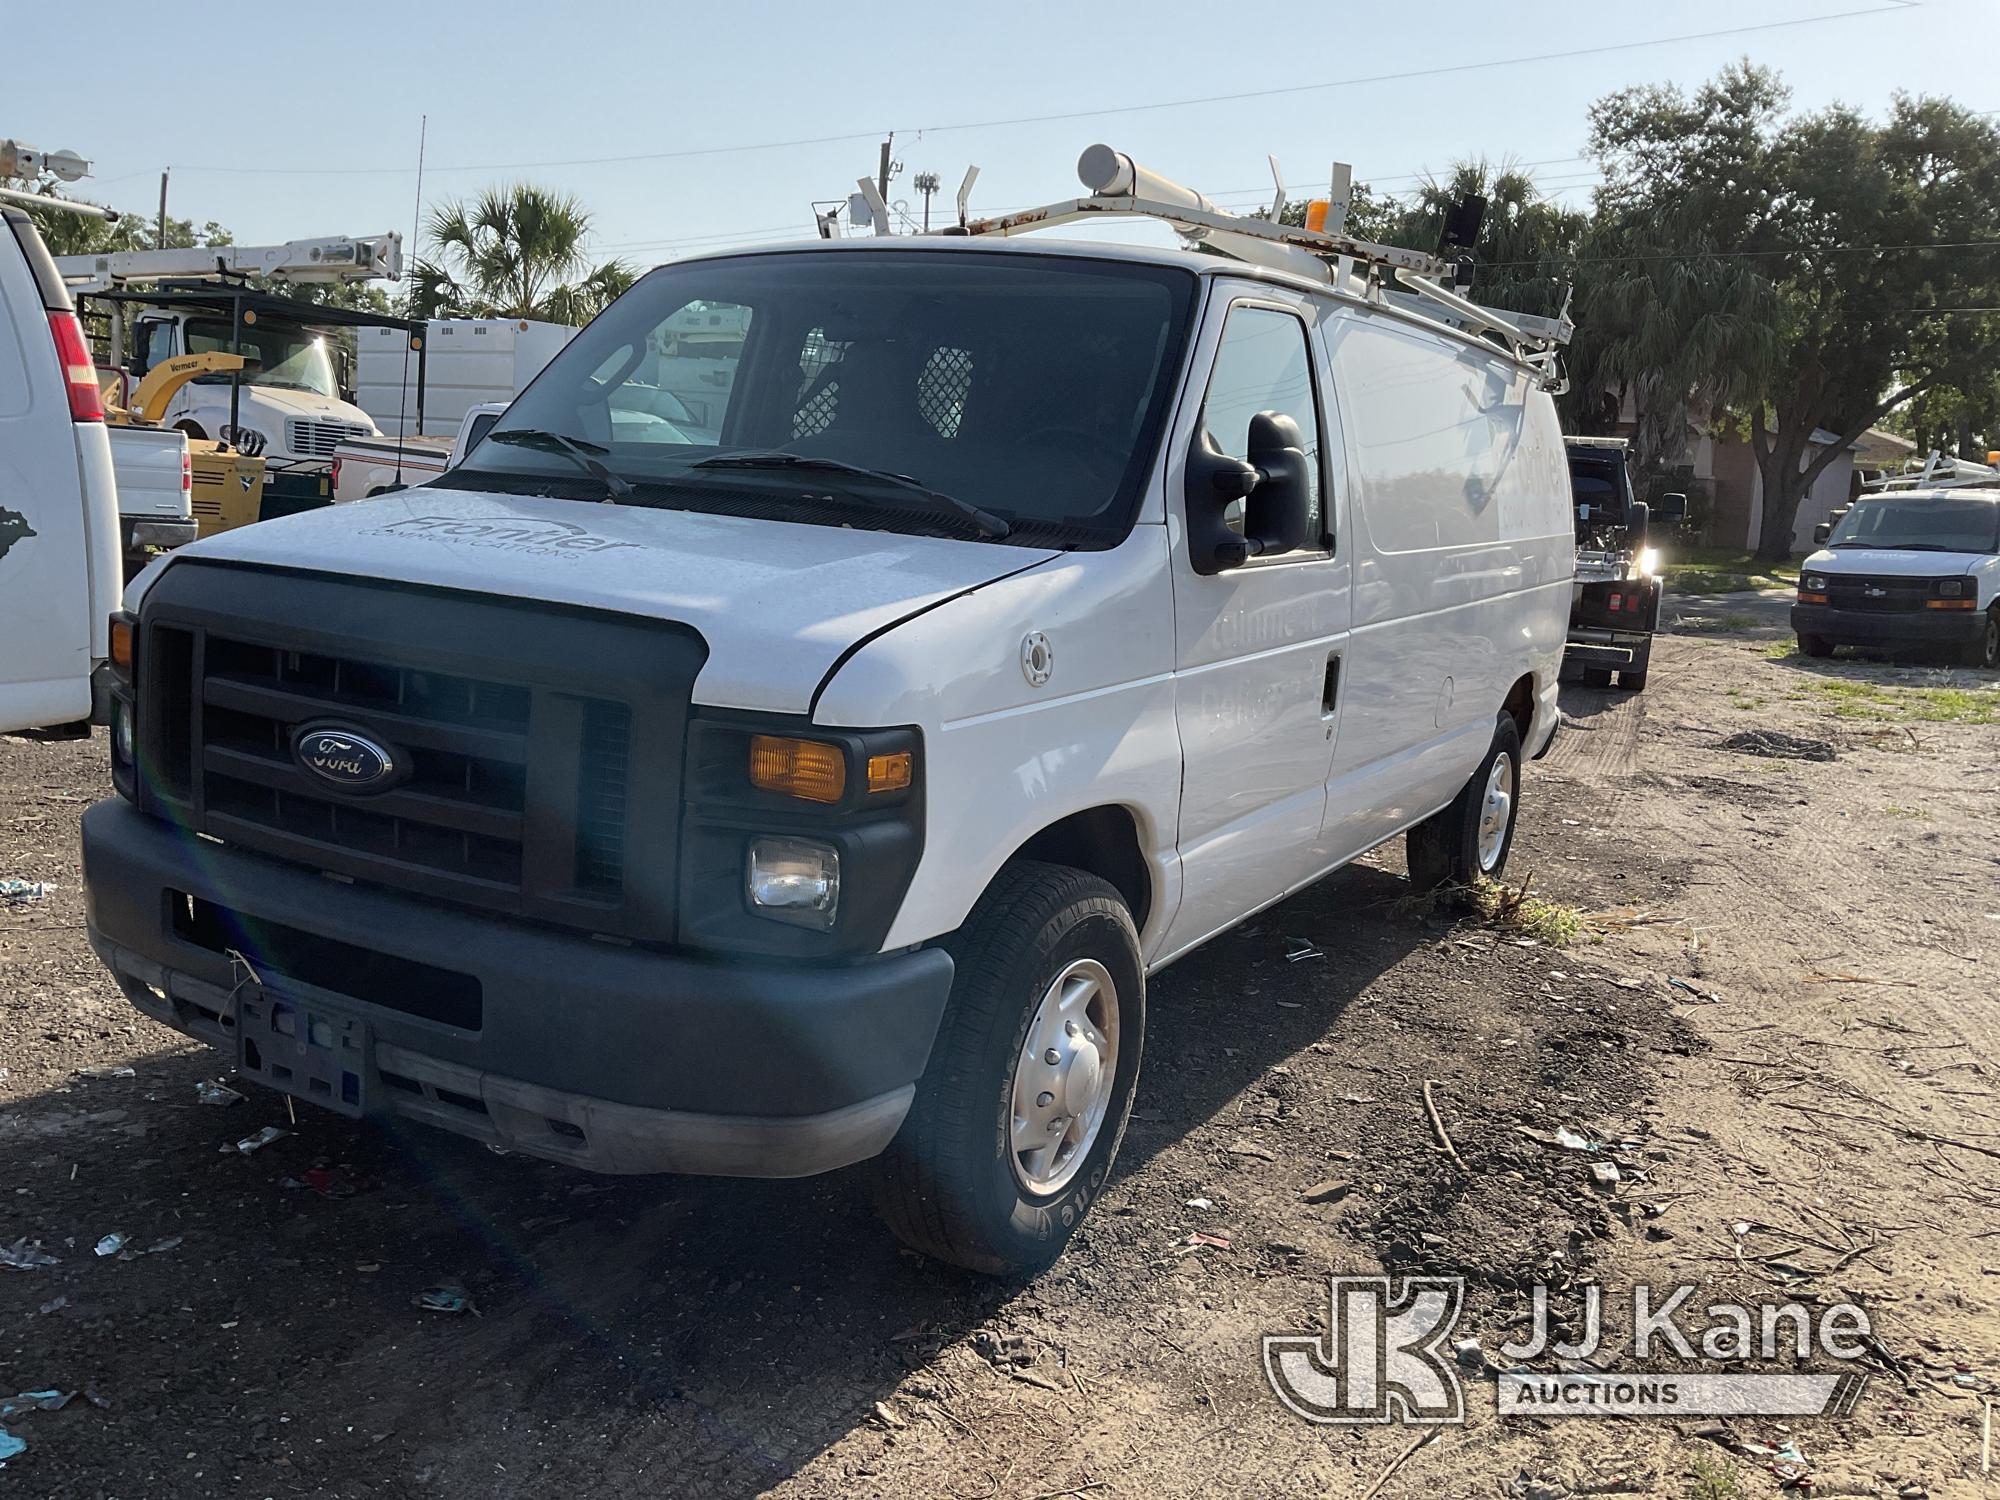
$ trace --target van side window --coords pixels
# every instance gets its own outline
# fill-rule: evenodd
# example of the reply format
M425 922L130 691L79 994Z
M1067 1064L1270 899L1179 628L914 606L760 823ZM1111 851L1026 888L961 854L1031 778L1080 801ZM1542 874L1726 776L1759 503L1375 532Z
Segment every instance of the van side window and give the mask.
M1247 460L1250 419L1265 411L1286 416L1296 422L1303 439L1312 498L1313 523L1309 535L1325 538L1321 487L1321 424L1305 324L1291 313L1249 304L1231 308L1217 353L1203 410L1203 442L1231 457ZM1232 530L1242 531L1245 503L1238 499L1230 504L1225 518Z

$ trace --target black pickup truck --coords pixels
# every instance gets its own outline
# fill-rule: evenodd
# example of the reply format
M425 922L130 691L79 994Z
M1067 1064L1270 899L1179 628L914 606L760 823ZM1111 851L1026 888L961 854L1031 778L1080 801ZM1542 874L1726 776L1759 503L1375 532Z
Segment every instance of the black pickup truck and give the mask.
M1655 507L1636 499L1629 472L1627 440L1620 438L1566 437L1572 487L1576 543L1576 571L1564 664L1578 666L1586 686L1609 687L1615 671L1620 688L1638 692L1646 686L1653 638L1658 627L1662 592L1655 550L1647 544L1652 525L1680 525L1686 518L1686 495L1666 494Z

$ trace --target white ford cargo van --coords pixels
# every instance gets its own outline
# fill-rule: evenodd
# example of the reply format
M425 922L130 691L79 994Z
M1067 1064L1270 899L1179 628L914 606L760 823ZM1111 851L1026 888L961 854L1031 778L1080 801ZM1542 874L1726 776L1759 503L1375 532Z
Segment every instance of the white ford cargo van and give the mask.
M824 243L687 260L654 270L569 343L459 466L422 487L215 536L154 565L127 596L139 643L124 703L137 739L83 830L91 939L136 1007L233 1053L244 1076L347 1114L393 1114L598 1171L798 1176L870 1160L887 1220L909 1243L961 1265L998 1272L1052 1259L1102 1186L1133 1103L1151 973L1399 832L1424 884L1499 872L1513 833L1524 763L1552 734L1574 563L1570 492L1546 359L1461 299L1395 297L1319 255L1353 243L1260 225L1210 242L1275 261L1018 238L978 225L952 236ZM690 309L724 311L741 331L713 435L615 422L621 388Z

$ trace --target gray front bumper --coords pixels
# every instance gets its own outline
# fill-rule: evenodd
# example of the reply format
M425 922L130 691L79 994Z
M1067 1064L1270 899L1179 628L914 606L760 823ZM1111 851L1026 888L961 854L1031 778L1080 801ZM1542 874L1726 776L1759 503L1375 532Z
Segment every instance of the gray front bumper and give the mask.
M912 1102L951 983L952 961L941 949L921 949L848 964L737 962L612 944L324 878L307 869L187 836L115 799L87 810L82 832L90 941L133 1005L158 1021L237 1056L240 1006L266 996L366 1026L365 1110L427 1122L484 1142L602 1172L797 1177L835 1169L880 1153L894 1137ZM192 899L228 907L235 918L234 951L196 938L176 916ZM476 984L477 1017L426 1015L424 984L451 980ZM322 962L311 982L285 970L286 953L309 959L316 943L348 957ZM362 971L379 959L407 975L362 997Z
M382 1113L426 1123L489 1144L607 1174L671 1173L752 1177L801 1177L829 1171L881 1154L898 1131L915 1095L912 1084L841 1109L797 1117L734 1116L634 1106L533 1084L378 1042L372 1059L377 1072L399 1082L382 1090ZM234 992L152 962L91 932L92 945L132 1004L149 1017L234 1055Z

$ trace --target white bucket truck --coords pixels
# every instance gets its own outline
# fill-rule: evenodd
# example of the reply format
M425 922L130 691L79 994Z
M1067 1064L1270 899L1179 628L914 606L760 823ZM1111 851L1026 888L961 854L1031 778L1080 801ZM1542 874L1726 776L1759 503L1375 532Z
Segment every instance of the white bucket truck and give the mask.
M339 313L317 316L311 306L243 290L251 276L293 284L334 284L401 277L401 236L393 232L369 237L327 237L267 246L227 246L82 255L56 260L72 294L96 297L115 311L112 359L134 382L169 360L202 353L239 353L247 362L241 372L206 376L180 387L160 422L195 439L215 439L275 463L330 460L340 442L376 432L371 417L343 395L335 342L325 324ZM142 285L160 290L153 300L134 290Z
M1094 147L1082 199L936 236L802 244L684 260L654 270L567 345L460 465L425 487L212 537L151 568L126 599L139 641L120 707L137 740L83 826L92 942L138 1009L232 1054L245 1077L349 1115L396 1115L596 1171L798 1176L866 1162L889 1225L923 1251L986 1272L1038 1266L1058 1254L1111 1171L1141 1068L1150 977L1182 954L1399 833L1421 885L1499 874L1507 860L1527 761L1552 735L1573 568L1570 487L1551 394L1563 332L1479 307L1437 284L1433 257L1233 216ZM732 379L700 427L621 423L627 383L672 390L658 334L697 307L736 318ZM1216 254L1016 237L1026 228L1118 215L1157 218Z

